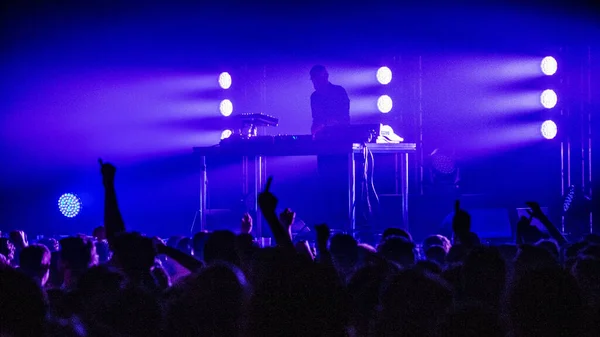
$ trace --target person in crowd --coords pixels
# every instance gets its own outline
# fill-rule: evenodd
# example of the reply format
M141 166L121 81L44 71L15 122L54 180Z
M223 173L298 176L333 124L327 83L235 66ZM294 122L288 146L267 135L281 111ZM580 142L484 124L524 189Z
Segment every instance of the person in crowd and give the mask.
M23 232L13 231L12 239L0 238L0 292L0 335L13 337L80 336L217 336L229 337L298 336L331 337L396 336L485 336L498 337L596 336L600 328L600 239L592 235L571 243L552 229L553 225L540 211L536 203L529 203L532 217L540 217L552 238L536 241L527 219L522 220L516 243L493 246L482 243L472 228L470 214L457 203L452 218L453 242L441 235L430 236L423 241L421 257L410 232L396 228L387 229L375 248L347 234L333 234L327 224L314 225L316 255L311 248L314 243L304 241L294 242L290 230L296 215L289 207L277 214L279 199L269 190L272 180L258 197L260 212L273 235L274 247L259 248L253 240L251 217L242 215L240 232L220 231L195 233L192 237L174 236L167 242L128 230L123 220L114 182L117 168L100 160L104 199L104 227L94 230L94 239L78 235L61 239L58 246L47 240L29 244ZM171 265L186 273L170 274Z

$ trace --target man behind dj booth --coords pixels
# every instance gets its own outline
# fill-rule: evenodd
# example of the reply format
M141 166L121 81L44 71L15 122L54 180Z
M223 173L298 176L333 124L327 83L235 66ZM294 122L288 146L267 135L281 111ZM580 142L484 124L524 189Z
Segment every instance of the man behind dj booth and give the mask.
M319 179L320 196L322 200L315 200L321 206L320 213L322 220L335 229L343 229L348 227L350 213L348 208L349 202L348 197L349 193L348 178L348 155L319 155L317 160ZM324 66L314 65L310 71L310 77L315 90L311 96L312 123L311 132L314 138L323 138L325 129L335 126L350 126L350 101L346 90L341 86L332 84L329 80L329 75Z

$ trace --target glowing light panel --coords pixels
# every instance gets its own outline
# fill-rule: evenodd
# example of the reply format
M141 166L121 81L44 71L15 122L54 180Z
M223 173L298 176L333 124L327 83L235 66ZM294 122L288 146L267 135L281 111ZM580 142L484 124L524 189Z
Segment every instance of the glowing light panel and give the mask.
M232 79L229 73L228 72L224 72L219 75L218 82L221 88L226 90L230 88L232 83Z
M546 56L548 57L543 58L540 66L543 73L548 76L554 75L557 71L557 60L550 56Z
M388 113L392 110L393 106L393 103L391 97L387 95L383 95L378 98L377 105L378 108L381 113Z
M58 206L59 210L65 217L72 218L78 215L81 210L82 205L80 200L75 194L69 193L65 193L59 197L58 202Z
M233 110L233 106L232 102L228 99L225 99L221 101L219 109L222 115L226 117L230 116L232 114Z
M379 83L383 85L386 85L390 83L392 79L392 74L391 70L387 67L383 66L385 67L382 67L377 70L376 77Z
M556 123L551 120L547 120L542 123L541 129L541 133L544 138L549 140L555 138L557 134L557 127Z
M553 90L549 89L543 91L540 97L540 101L543 107L547 109L550 109L555 107L557 103L557 95Z

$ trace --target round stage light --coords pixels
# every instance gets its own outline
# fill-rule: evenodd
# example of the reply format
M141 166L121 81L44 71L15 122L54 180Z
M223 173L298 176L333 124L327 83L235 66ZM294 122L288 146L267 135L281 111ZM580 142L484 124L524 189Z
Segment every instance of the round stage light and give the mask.
M221 101L219 109L222 115L226 117L230 116L232 114L233 110L233 106L232 102L228 99L225 99Z
M222 130L221 136L221 140L226 139L232 136L233 133L232 130L224 130L223 132Z
M78 215L81 210L82 206L81 201L77 195L70 193L65 193L59 197L58 202L58 206L59 210L65 217L72 218Z
M378 98L377 105L378 108L381 113L387 113L391 111L393 106L393 103L391 97L387 95L383 95Z
M377 70L376 77L379 83L383 85L386 85L390 83L392 79L392 72L389 68L384 66L385 67L382 67Z
M541 132L542 136L546 139L552 139L556 137L557 133L557 127L556 123L551 120L548 120L543 122L541 128Z
M558 97L557 99L557 95L552 89L548 89L543 91L540 97L540 101L543 107L547 109L550 109L555 107L557 103Z
M431 160L432 168L437 172L444 175L448 175L454 173L456 170L456 162L453 156L449 153L445 152L440 149L435 149L430 156Z
M557 71L557 60L550 56L546 56L548 57L543 58L541 62L541 69L544 74L548 76L554 75Z
M228 72L224 72L219 75L218 82L221 88L226 90L230 88L232 83L232 79L229 73Z

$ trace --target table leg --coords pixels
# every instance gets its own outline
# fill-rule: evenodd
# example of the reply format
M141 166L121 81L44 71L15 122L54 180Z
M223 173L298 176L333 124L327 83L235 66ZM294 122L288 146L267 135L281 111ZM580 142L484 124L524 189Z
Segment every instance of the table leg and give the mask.
M353 151L349 154L348 163L348 212L349 221L348 223L349 227L346 232L354 237L356 224L355 209L356 197L355 192L356 166L354 153Z
M402 215L403 225L407 231L409 230L408 215L408 198L409 194L408 183L409 178L408 167L408 153L403 153L399 155L400 157L400 180L402 200Z
M262 216L258 204L258 196L263 185L263 161L261 156L255 156L254 159L254 193L254 201L253 206L256 216L254 228L256 238L257 237L262 237L262 223L263 225Z
M201 166L200 189L200 203L199 207L200 229L202 231L206 230L206 221L207 199L207 176L206 157L201 155Z

